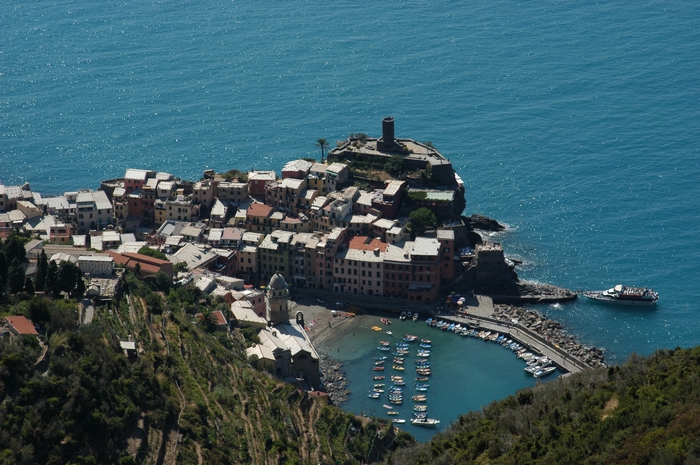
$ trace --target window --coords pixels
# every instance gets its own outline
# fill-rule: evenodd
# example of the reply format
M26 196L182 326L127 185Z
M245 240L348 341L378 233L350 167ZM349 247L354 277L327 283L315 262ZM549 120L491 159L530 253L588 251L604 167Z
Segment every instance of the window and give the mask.
M372 272L370 271L368 271L368 277L372 277Z
M362 270L362 276L365 276L366 275L365 270Z
M381 278L380 272L377 272L376 275L377 278Z

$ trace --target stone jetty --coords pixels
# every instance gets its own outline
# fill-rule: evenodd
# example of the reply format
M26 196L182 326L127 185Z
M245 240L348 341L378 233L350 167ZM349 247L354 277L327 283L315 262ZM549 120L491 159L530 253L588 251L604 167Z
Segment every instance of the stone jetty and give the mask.
M531 331L545 338L549 343L557 346L582 361L587 365L592 368L605 365L604 355L603 350L593 347L585 346L577 341L575 337L567 333L564 329L561 323L547 318L539 312L525 308L507 305L495 305L492 316L494 319L512 323L516 321L518 325Z

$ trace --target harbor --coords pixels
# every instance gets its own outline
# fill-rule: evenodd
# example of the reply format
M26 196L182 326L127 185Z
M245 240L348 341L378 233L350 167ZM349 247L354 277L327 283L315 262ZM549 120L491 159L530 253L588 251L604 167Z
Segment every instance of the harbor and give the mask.
M303 311L309 324L307 331L315 347L334 369L327 374L329 398L345 410L359 415L404 420L398 426L408 431L420 440L425 440L457 420L459 414L480 409L491 401L511 395L520 389L534 386L539 382L550 382L561 376L590 369L597 364L585 361L586 356L574 355L578 344L569 353L570 344L559 343L569 338L557 323L532 310L496 304L487 296L472 296L458 309L444 307L438 311L422 310L416 322L411 317L401 321L400 313L355 307L351 311L331 310L314 298L303 298L294 304L292 311ZM529 352L546 357L558 369L538 379L522 370L529 366L513 352L497 344L487 342L477 337L462 337L452 332L439 330L426 324L428 318L498 334L519 344ZM413 342L407 355L394 354L397 343L404 344L403 338L407 333L430 341L430 376L421 376L414 372L420 342ZM427 405L426 417L441 421L436 426L411 424L414 404ZM402 405L391 404L388 398L393 376L401 376L408 387L402 387ZM415 378L429 378L427 391L415 391ZM376 399L370 396L375 389L384 390ZM393 369L399 360L403 362L404 371ZM389 343L388 351L379 350L382 341ZM388 356L383 364L374 358ZM342 309L351 310L344 303ZM383 408L389 404L393 409Z

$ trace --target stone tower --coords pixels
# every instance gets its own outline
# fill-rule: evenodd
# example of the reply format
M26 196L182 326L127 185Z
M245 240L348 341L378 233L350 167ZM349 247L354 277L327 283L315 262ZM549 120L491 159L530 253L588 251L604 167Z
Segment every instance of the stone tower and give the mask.
M266 318L269 324L273 325L281 323L289 323L288 307L289 293L285 278L279 273L274 274L269 283L266 295Z

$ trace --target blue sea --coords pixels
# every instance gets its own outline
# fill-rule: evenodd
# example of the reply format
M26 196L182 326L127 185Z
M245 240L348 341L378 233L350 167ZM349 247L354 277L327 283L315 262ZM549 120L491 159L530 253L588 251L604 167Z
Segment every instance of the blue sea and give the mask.
M610 308L583 301L540 310L561 321L585 343L607 349L610 362L622 362L632 353L649 354L658 349L700 344L698 317L700 249L700 3L693 1L602 2L420 1L373 2L133 1L8 1L0 2L0 180L7 185L29 181L33 189L46 195L99 185L99 180L121 176L127 167L164 170L186 179L197 179L205 169L278 169L289 159L320 155L315 139L340 140L357 131L379 136L383 116L395 117L397 136L432 142L450 160L466 184L467 214L482 213L509 225L507 231L491 237L522 262L520 277L576 289L604 289L618 283L653 287L662 296L655 309ZM460 409L478 408L519 388L519 380L503 379L504 391L485 385L466 385L451 409L453 420ZM477 345L469 354L486 357Z

